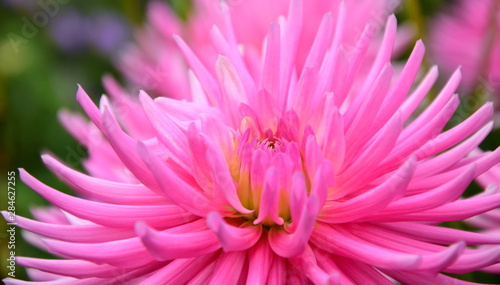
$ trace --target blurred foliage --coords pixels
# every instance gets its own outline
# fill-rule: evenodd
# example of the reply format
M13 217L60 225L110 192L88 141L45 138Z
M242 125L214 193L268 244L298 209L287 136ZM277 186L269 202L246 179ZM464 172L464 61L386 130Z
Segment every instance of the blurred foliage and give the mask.
M32 22L34 14L42 10L37 1L20 1L15 5L16 0L0 0L0 184L6 186L6 173L20 167L25 168L40 180L57 189L68 191L68 187L59 181L44 167L39 158L40 152L49 151L80 169L80 160L86 155L79 144L72 139L57 121L57 112L61 109L80 110L74 97L77 83L84 85L87 92L96 100L104 91L101 85L102 74L110 73L120 80L120 75L113 65L114 54L103 54L91 47L85 47L75 53L67 53L59 47L52 38L49 30L52 22L57 18L60 11L76 10L84 16L92 15L101 12L114 12L122 16L130 29L141 25L144 20L147 1L132 0L112 1L60 1L68 4L61 4L57 13L49 18L47 25L40 25L32 37L15 38L12 42L12 35L24 36L25 19ZM425 37L427 22L438 10L451 8L454 1L446 0L403 0L403 4L397 14L399 21L414 24L417 28L416 38ZM28 209L36 205L48 205L41 197L20 182L17 175L17 215L30 216ZM16 244L17 248L16 255L50 258L50 255L27 244L18 230ZM169 0L167 1L182 18L186 19L191 7L190 2L183 0ZM7 254L4 242L6 237L5 224L0 222L0 240L2 238L0 272L3 278L6 273L5 261ZM474 273L465 276L468 280L487 283L500 282L498 278L482 273ZM500 131L496 130L490 135L482 145L486 149L497 148ZM473 97L478 100L464 106L477 106L458 112L455 122L463 119L484 100ZM0 195L1 209L5 209L7 204L6 195L3 191ZM26 279L24 271L19 267L15 277ZM23 7L20 2L32 4L30 8ZM452 223L447 226L462 227L463 224ZM472 186L470 192L478 191L477 186ZM77 36L80 31L74 30Z

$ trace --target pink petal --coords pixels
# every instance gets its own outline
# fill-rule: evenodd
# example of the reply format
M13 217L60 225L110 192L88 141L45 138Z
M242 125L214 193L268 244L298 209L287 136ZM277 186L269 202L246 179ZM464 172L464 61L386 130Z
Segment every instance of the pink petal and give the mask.
M326 251L343 256L382 268L389 268L395 270L412 270L417 269L421 261L421 256L413 254L403 253L374 245L366 242L355 237L344 230L337 226L333 227L328 226L322 223L319 223L311 236L311 242Z
M188 143L185 132L177 125L163 112L160 109L148 95L141 91L139 95L139 98L145 113L147 114L149 120L153 126L156 132L156 136L161 143L169 150L169 157L181 165L185 169L190 169L190 158L184 150L188 147Z
M312 180L312 185L311 194L315 194L318 198L318 212L323 208L327 199L328 195L328 191L335 186L333 167L329 160L324 160L316 173L313 182Z
M293 233L288 233L282 229L272 228L269 232L269 244L276 254L282 257L288 258L303 254L306 249L306 247L315 224L315 220L318 210L318 198L316 195L312 195L307 202L307 206L303 208L303 212L301 213L300 220L296 221L296 225Z
M258 217L252 222L256 225L265 221L268 217L275 223L279 225L284 225L284 219L279 216L279 207L280 183L281 171L275 167L271 167L267 169L265 178L264 185L260 199L260 203Z
M455 127L441 134L434 139L428 142L415 153L419 159L433 155L443 151L455 145L469 136L490 120L493 113L493 106L491 102L486 103L472 115Z
M79 84L78 86L78 90L76 96L77 101L78 101L84 110L85 112L96 126L101 130L103 130L103 125L101 121L101 117L102 115L100 111L95 105L88 95Z
M360 101L359 108L349 108L344 117L346 121L345 125L346 129L346 144L350 145L350 149L355 150L366 143L382 126L378 128L372 127L378 112L381 112L380 108L384 99L387 95L394 72L392 67L388 62L382 70L369 90L362 96L356 98ZM348 120L351 114L352 119ZM355 104L358 102L352 102Z
M144 266L140 266L136 269L132 268L123 269L105 264L98 265L94 263L82 260L67 260L47 259L43 259L23 257L17 257L16 262L21 266L30 268L34 268L48 272L65 276L69 276L77 278L89 278L93 277L108 278L115 279L118 272L124 273L119 280L126 280L127 275L132 275L139 278L144 273L156 270L160 266L163 264L159 263L153 263L150 265Z
M137 237L128 239L101 243L83 243L65 242L48 239L44 239L43 241L49 252L62 256L77 259L81 259L93 262L99 264L105 263L113 266L125 268L135 268L147 265L154 262L154 258L142 244L139 238Z
M208 264L200 271L187 283L185 284L189 285L208 284L208 283L211 279L214 270L216 265L215 261Z
M197 189L184 181L162 161L155 155L151 153L144 144L139 143L137 148L140 155L155 177L161 188L163 194L171 201L180 207L193 214L204 217L211 211L215 210L212 201Z
M396 280L405 284L428 284L451 285L458 285L477 284L473 283L456 279L445 275L440 274L436 276L430 276L419 274L401 271L391 270L382 270L382 271Z
M416 177L425 176L429 176L440 172L456 163L461 160L474 150L481 143L491 130L493 126L493 122L490 122L465 141L456 146L452 149L440 154L440 155L435 157L431 157L428 159L420 162L416 170L415 175Z
M225 252L240 251L246 250L255 245L262 235L262 225L254 226L249 222L245 223L241 227L237 227L227 224L219 214L214 211L207 216L207 226L214 232L221 244L223 249Z
M194 219L194 216L173 205L150 205L146 206L126 205L118 205L89 201L64 194L42 183L27 173L23 168L19 170L21 180L28 186L36 191L43 197L56 206L80 218L85 219L104 226L115 227L131 227L138 221L144 221L151 225L165 227L169 227L185 223Z
M361 239L372 244L392 250L399 251L403 253L413 253L421 255L421 262L416 270L432 274L436 274L440 271L447 269L452 264L456 261L462 258L465 247L465 243L461 241L456 242L447 248L428 243L420 242L416 240L402 236L397 233L376 227L370 224L352 224L346 227L349 231L351 233Z
M378 223L378 226L385 228L404 234L409 237L428 242L439 244L449 244L454 243L460 240L464 241L469 245L500 244L500 236L472 232L455 229L417 223L399 222L395 222L393 223Z
M500 193L496 192L492 195L482 196L478 196L452 202L436 208L416 213L398 216L392 216L391 221L437 221L435 222L444 221L457 221L469 218L496 208L500 206ZM387 218L383 218L379 221L387 220ZM493 189L497 190L496 184Z
M238 251L236 252L223 252L219 257L211 279L209 284L214 285L226 285L237 284L246 258L246 251Z
M251 98L255 93L257 89L252 78L241 57L236 45L230 45L224 37L218 28L214 25L210 31L210 39L215 50L219 55L222 55L228 58L234 66L236 72L239 76L241 78L241 82L244 87L246 95L242 98ZM246 102L243 99L242 102Z
M376 121L373 126L373 129L378 129L384 125L390 118L400 107L413 84L414 81L419 71L422 61L424 57L425 49L424 45L420 39L415 44L414 48L403 69L399 75L396 81L392 86L389 92L385 97L384 101L377 116ZM405 113L402 112L402 120L406 121ZM429 71L431 77L433 72Z
M264 64L262 68L262 74L260 84L260 90L266 90L270 95L270 104L257 109L264 110L268 109L268 116L264 122L269 122L269 120L276 117L278 113L272 113L273 108L279 113L279 109L274 107L278 107L278 103L282 96L280 92L280 76L281 72L280 67L281 56L280 51L280 25L276 23L270 23L269 29L265 54ZM258 99L255 103L259 103Z
M103 125L104 127L103 131L108 139L113 148L122 161L138 180L142 182L145 186L158 193L159 186L157 184L153 176L141 159L135 150L137 142L122 131L119 125L112 116L106 109L102 116Z
M286 269L286 259L275 256L273 258L267 281L267 284L273 284L280 285L280 284L284 285L286 281L287 270Z
M281 89L282 94L289 94L290 90L288 88L292 86L290 80L294 71L294 60L296 57L299 44L303 21L303 0L291 0L289 6L286 25L284 27L284 31L282 40L280 56L281 55L280 67L281 75L280 81L281 85L280 91ZM280 96L279 105L280 107L280 111L285 111L286 107L288 104L288 96Z
M188 63L192 69L198 79L205 90L209 101L212 106L221 106L221 96L219 88L216 80L210 73L203 65L199 59L189 47L182 39L182 38L174 34L173 38L181 50Z
M385 208L395 199L402 196L405 192L409 182L412 178L416 163L415 159L411 158L387 180L379 186L373 188L368 191L348 200L344 202L328 201L318 216L318 220L322 221L326 221L330 223L343 223L357 220L375 213Z
M332 276L323 271L317 264L316 259L312 250L308 245L304 252L299 256L294 257L289 259L289 261L293 266L297 268L297 270L306 276L315 284L329 284L335 277Z
M399 113L390 120L388 124L377 133L369 146L367 146L351 164L344 163L344 165L350 165L339 172L337 177L337 184L347 191L347 189L356 189L356 186L362 185L370 180L371 176L365 174L365 171L373 169L380 164L387 155L393 151L398 137L402 129L402 122ZM339 191L338 195L345 195L345 192Z
M341 270L348 276L352 279L353 284L367 284L380 285L378 284L390 285L395 284L390 280L384 276L376 269L374 267L355 260L346 258L339 256L333 256L332 258Z
M331 111L328 107L325 112L324 125L324 140L319 140L323 148L323 153L324 157L328 159L332 162L335 172L338 172L343 164L346 149L344 123L343 118L336 107L332 106Z
M128 132L134 137L140 139L145 139L153 137L154 131L149 122L144 111L140 107L137 101L134 101L120 86L113 77L108 75L103 77L103 84L106 90L113 100L113 105L115 108L119 119L123 124Z
M436 66L433 66L428 72L425 77L421 80L418 86L411 94L401 106L399 109L401 112L403 121L407 121L413 113L418 107L422 101L429 92L436 81L438 77L438 70Z
M474 177L475 167L473 164L470 168L465 170L462 175L455 178L447 183L443 184L443 185L420 194L405 197L392 203L379 213L369 217L369 219L375 220L381 216L391 216L412 213L419 212L435 208L457 200L463 193Z
M148 188L142 185L122 183L101 179L86 175L79 172L68 167L53 157L47 154L42 156L43 161L58 177L78 191L81 194L92 199L115 204L138 205L148 205L169 204L169 201L148 189Z
M411 125L405 128L398 140L396 146L389 156L385 159L384 163L388 165L393 164L398 161L403 157L410 155L423 146L429 141L437 136L441 130L444 127L455 111L459 104L459 100L457 95L454 95L440 111L433 117L427 118L424 124L420 125L417 129L411 128Z
M208 254L213 252L220 248L220 244L217 238L212 232L207 230L194 232L176 233L170 233L169 230L163 231L157 231L142 223L136 223L135 230L144 245L148 250L156 259L161 261L182 258L190 258Z
M210 169L212 173L212 178L214 182L214 197L217 199L221 198L227 201L233 208L241 213L249 214L253 212L253 210L249 210L244 207L239 199L234 182L229 171L227 163L223 155L221 150L213 145L208 145L208 149L206 153L206 159L209 165Z
M143 280L141 284L158 284L171 285L184 284L188 282L207 266L212 263L217 259L218 253L211 253L199 257L176 259L171 262L167 265L155 272L154 274Z
M267 280L270 269L272 264L273 252L268 244L267 237L263 234L261 238L257 244L248 251L249 270L247 279L245 284L265 284Z
M415 131L419 130L427 124L431 118L436 118L443 108L447 105L454 93L459 84L461 77L461 73L459 68L452 76L448 81L436 98L414 121L410 123L403 133L400 139L403 140L413 136ZM442 120L447 122L448 120Z
M314 41L310 49L306 60L304 64L304 67L320 66L328 47L331 42L334 22L331 12L324 15L320 24L317 31Z
M129 238L136 236L131 229L117 228L110 228L97 225L65 225L39 222L37 221L28 219L20 216L16 216L16 220L17 226L34 233L50 238L66 241L80 243L89 243L104 242ZM7 219L8 215L7 211L2 211L4 218Z

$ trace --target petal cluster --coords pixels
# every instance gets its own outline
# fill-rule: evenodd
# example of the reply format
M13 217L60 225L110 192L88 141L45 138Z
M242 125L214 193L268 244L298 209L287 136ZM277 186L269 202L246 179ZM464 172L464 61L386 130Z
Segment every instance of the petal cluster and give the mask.
M185 63L172 35L183 35L183 39L188 43L195 53L205 55L200 59L211 71L214 62L220 52L211 42L222 32L235 34L225 40L245 50L242 57L252 77L260 77L260 67L257 63L262 60L264 50L263 45L268 33L269 23L286 21L290 0L274 0L270 2L265 0L244 1L236 0L223 1L217 0L194 0L187 21L179 19L169 7L158 1L152 1L148 7L148 22L146 26L135 33L136 42L128 46L120 55L116 65L129 80L133 91L146 90L153 96L163 96L180 99L192 99L193 87L185 73L190 69ZM371 22L369 33L377 36L389 16L400 6L400 0L383 0L379 1L359 0L344 0L349 15L345 20L345 25L335 31L343 34L342 40L345 49L350 50L354 48L367 23ZM301 15L295 15L296 21L290 25L295 29L301 29L301 33L287 41L298 45L297 50L287 55L299 71L303 68L323 16L327 13L338 14L340 0L310 0L303 6ZM398 31L398 35L395 45L395 53L401 53L408 45L413 33L409 27L401 26ZM373 60L376 53L376 47L372 45L365 54L366 60ZM362 69L367 70L368 64L362 64ZM332 21L332 28L336 28L336 21ZM294 36L288 32L284 37Z
M496 1L488 0L479 1L460 1L447 13L441 13L434 21L429 29L430 33L429 37L432 59L449 75L457 66L462 66L463 74L462 84L463 90L470 92L480 85L487 85L496 96L500 86L500 40L497 34L500 27L500 7Z
M216 55L202 52L179 36L172 37L192 75L188 77L192 101L162 97L154 99L142 91L137 98L129 97L111 77L103 80L108 93L97 107L81 87L76 97L91 122L68 112L61 113L61 121L90 152L84 166L89 174L79 173L51 155L43 155L44 162L54 173L78 193L78 197L64 194L44 184L21 168L20 175L25 183L54 205L53 209L33 211L36 220L18 217L19 226L37 235L28 236L32 242L65 259L49 260L19 257L18 264L35 270L29 272L34 280L73 284L309 284L393 284L394 280L406 284L455 284L461 282L440 273L465 273L497 265L500 259L500 236L457 230L439 226L443 222L467 219L500 206L500 195L496 186L488 187L483 194L464 199L459 198L472 180L500 162L500 151L470 154L491 130L492 105L487 103L462 123L443 131L459 103L456 91L462 76L458 69L427 108L418 110L438 76L436 66L418 80L425 45L419 40L402 70L396 72L390 62L396 40L397 26L395 16L389 16L373 58L366 56L371 42L376 40L375 21L368 22L353 46L349 46L348 25L351 11L346 3L339 3L332 13L325 13L301 61L301 33L308 33L302 0L291 0L285 16L269 23L260 52L252 54L252 45L240 40L230 9L223 5L221 10L222 26L211 26L210 45ZM11 285L24 282L6 279Z

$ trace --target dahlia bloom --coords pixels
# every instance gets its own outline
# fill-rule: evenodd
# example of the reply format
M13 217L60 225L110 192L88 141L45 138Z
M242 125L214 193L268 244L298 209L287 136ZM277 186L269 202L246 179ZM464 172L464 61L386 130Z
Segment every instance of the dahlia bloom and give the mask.
M493 88L493 93L498 94L500 87L500 40L498 33L500 26L500 8L496 0L484 0L472 1L462 0L450 7L451 12L443 13L437 16L429 28L429 40L432 59L449 75L459 66L462 66L463 78L461 84L465 92L470 92L481 83Z
M205 55L200 59L213 73L212 66L218 55L212 44L213 38L218 37L220 32L212 28L215 23L223 32L234 32L234 38L228 39L233 44L238 43L239 48L244 48L243 59L252 75L258 78L260 70L254 63L263 58L263 43L267 35L269 22L281 21L282 15L287 15L289 0L278 0L226 1L230 4L221 7L218 0L195 0L187 22L179 19L169 7L162 2L152 1L148 7L148 21L146 27L135 32L136 43L130 45L121 52L117 63L118 67L136 90L143 89L151 92L152 96L163 96L181 99L191 99L191 92L188 78L184 75L188 69L171 34L181 35L195 53ZM379 1L361 0L344 0L348 16L344 27L342 40L345 49L349 50L353 49L366 24L371 21L372 33L377 34L384 24L387 18L400 4L400 0L383 0ZM298 71L301 71L323 16L327 13L337 14L340 0L310 0L304 7L302 17L307 20L302 23L302 31L297 40L299 46L295 54L291 55ZM395 45L395 52L398 53L407 47L413 36L410 27L400 27ZM366 62L374 59L376 48L367 49ZM224 20L223 13L230 13L231 25Z
M295 68L303 17L302 0L292 0L286 17L269 24L261 60L251 63L245 62L232 29L213 28L212 46L219 55L208 65L210 54L197 54L177 35L174 39L193 72L189 80L193 101L181 101L161 96L154 100L142 91L137 99L128 97L112 79L106 77L105 85L111 98L103 96L97 108L81 87L76 97L92 123L66 112L61 113L62 122L90 152L84 165L89 174L80 173L47 153L42 157L47 166L82 197L66 195L44 184L21 168L21 180L54 205L50 210L34 210L35 220L17 217L19 227L35 234L27 237L35 244L65 259L47 260L18 256L17 263L30 269L32 279L53 284L332 284L393 284L394 280L407 284L462 284L440 272L463 273L498 264L500 257L500 237L440 227L438 223L467 219L500 206L500 195L494 186L476 197L458 199L472 180L500 161L500 150L467 156L491 130L492 105L488 103L462 123L444 132L443 128L459 104L455 91L460 81L460 71L456 71L433 102L417 116L415 112L437 78L437 69L433 67L409 94L424 56L424 45L418 41L404 68L396 76L390 62L396 35L396 18L390 15L375 58L362 82L356 80L372 37L374 21L368 23L354 48L347 50L343 44L348 16L345 5L340 3L337 13L325 13L300 72ZM230 14L222 12L227 27L232 27ZM23 284L22 280L4 279L9 284ZM467 247L477 245L494 245L487 248Z

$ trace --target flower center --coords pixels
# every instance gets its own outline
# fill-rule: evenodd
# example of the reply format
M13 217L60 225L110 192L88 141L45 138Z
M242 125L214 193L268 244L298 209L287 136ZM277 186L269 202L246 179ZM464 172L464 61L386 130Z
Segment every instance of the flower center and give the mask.
M269 138L271 139L266 138L265 140L259 142L258 145L264 148L266 148L272 150L272 151L276 151L276 148L280 147L280 140L276 138Z
M238 149L236 157L231 164L233 170L233 178L237 183L237 189L240 200L247 209L254 209L254 213L246 214L237 213L236 217L244 218L256 224L261 224L268 227L277 226L284 226L291 223L292 217L290 210L290 194L292 175L295 171L302 171L302 165L298 145L294 142L289 142L284 139L271 136L261 140L255 138L249 139L242 138L238 143Z

